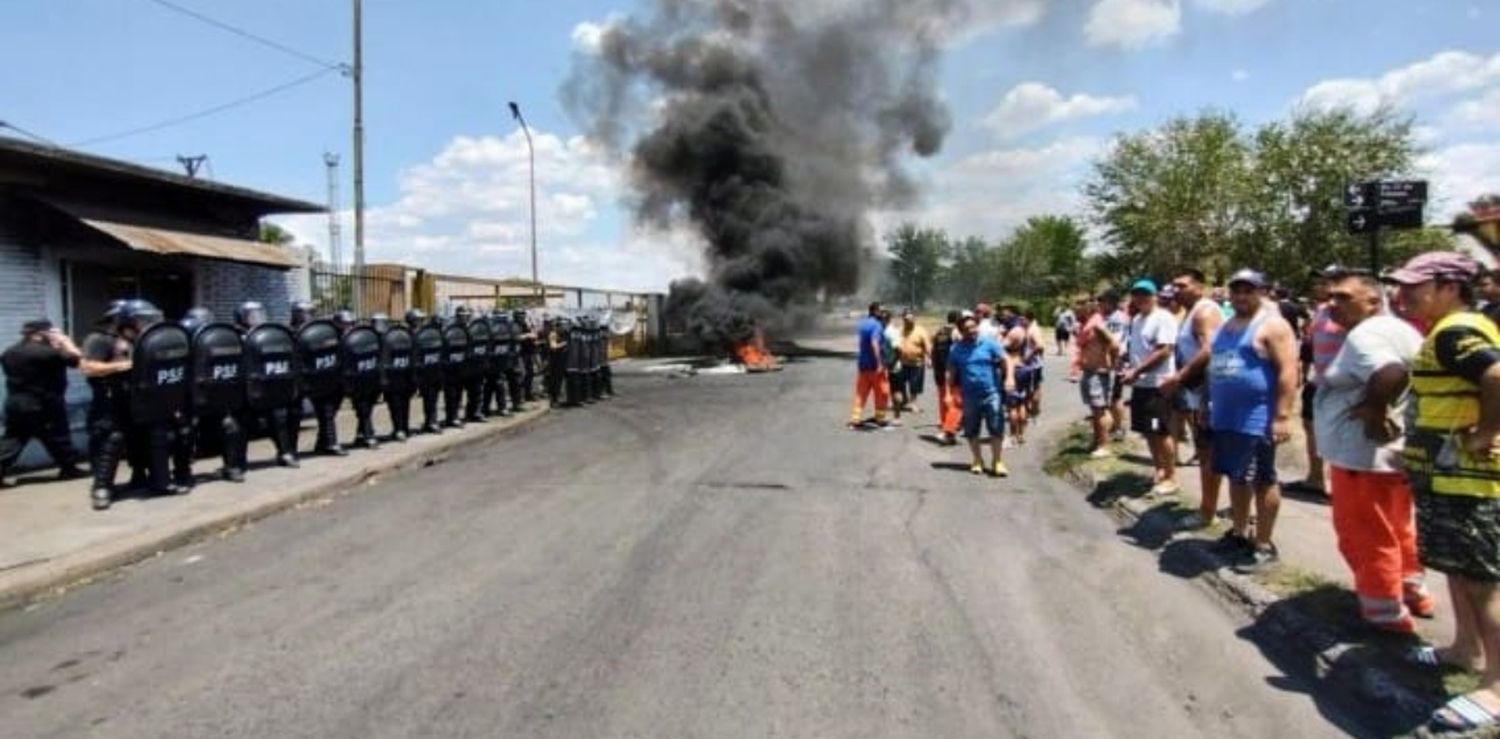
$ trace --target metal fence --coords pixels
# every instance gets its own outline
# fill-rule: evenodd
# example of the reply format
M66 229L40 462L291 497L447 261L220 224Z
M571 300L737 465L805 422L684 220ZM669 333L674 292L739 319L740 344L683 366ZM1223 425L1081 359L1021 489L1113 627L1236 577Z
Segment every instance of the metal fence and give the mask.
M382 312L392 316L403 316L408 307L404 275L379 267L367 267L361 275L351 271L312 270L310 274L310 298L318 313L324 315L339 310L348 309L363 317ZM360 297L356 306L356 295Z

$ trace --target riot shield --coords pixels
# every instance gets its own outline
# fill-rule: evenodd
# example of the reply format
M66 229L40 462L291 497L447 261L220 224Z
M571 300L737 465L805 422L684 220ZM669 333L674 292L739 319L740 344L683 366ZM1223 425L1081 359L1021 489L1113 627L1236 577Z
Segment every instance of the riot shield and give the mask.
M321 398L339 394L343 386L343 369L341 365L341 338L337 328L330 320L320 319L306 323L297 331L297 349L300 360L302 392L309 398Z
M445 377L451 382L456 381L460 382L466 377L470 367L469 332L463 325L454 323L447 326L443 329L443 335L445 347L444 366Z
M443 331L436 326L428 325L417 330L413 335L414 351L413 377L418 389L430 389L442 383L446 346Z
M296 339L290 329L282 324L259 324L245 334L243 341L246 376L246 403L252 410L263 411L288 406L296 400L300 371Z
M192 352L192 406L198 412L235 412L244 406L246 394L246 378L245 353L240 334L232 325L222 322L206 324L193 335Z
M413 360L415 352L414 339L412 332L404 326L394 325L381 336L381 344L383 377L382 386L396 392L407 392L413 385Z
M345 388L349 395L362 397L378 394L381 388L382 366L382 337L370 326L362 325L348 330L341 338L341 363L343 368Z
M186 329L175 323L159 323L147 329L134 343L128 389L132 419L136 423L156 423L169 420L189 407L191 388L189 373L192 360L192 338Z
M492 333L490 325L485 318L475 318L466 325L470 335L470 361L472 365L469 371L471 377L487 375L490 367L492 348Z

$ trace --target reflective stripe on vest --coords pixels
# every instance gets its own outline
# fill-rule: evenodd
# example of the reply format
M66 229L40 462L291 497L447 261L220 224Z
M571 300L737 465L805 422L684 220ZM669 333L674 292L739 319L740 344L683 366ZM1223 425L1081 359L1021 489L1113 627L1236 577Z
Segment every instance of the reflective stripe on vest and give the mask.
M1468 311L1453 313L1439 321L1425 339L1412 367L1411 380L1412 397L1406 446L1403 457L1414 486L1436 494L1500 498L1500 462L1478 460L1463 450L1457 438L1452 441L1457 450L1455 467L1444 469L1436 464L1439 454L1450 438L1475 426L1479 420L1480 390L1478 385L1445 369L1436 359L1436 337L1445 330L1453 328L1468 328L1480 333L1489 344L1500 347L1500 333L1492 322L1480 314Z

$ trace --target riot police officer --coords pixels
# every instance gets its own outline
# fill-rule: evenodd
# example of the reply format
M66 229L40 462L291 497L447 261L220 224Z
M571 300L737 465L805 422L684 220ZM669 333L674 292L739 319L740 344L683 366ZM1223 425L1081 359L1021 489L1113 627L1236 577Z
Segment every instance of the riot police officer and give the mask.
M299 367L294 334L288 327L267 322L265 306L255 301L247 301L235 309L233 317L236 328L241 332L245 357L246 418L255 417L266 429L274 444L277 464L284 467L299 467L296 453L301 400L298 389Z
M516 325L519 333L518 338L522 376L521 380L523 400L527 402L535 401L534 378L538 346L538 338L536 327L532 325L526 311L520 309L513 311L512 318Z
M472 370L469 332L461 317L467 309L461 308L443 328L445 347L443 392L444 396L444 427L461 428L465 422L463 415L463 394L469 383Z
M298 300L291 303L290 309L288 326L295 332L301 329L302 327L315 318L316 310L315 306L309 301L305 300Z
M183 414L174 449L174 481L180 485L191 486L193 482L191 466L205 440L217 440L223 465L219 474L225 480L243 482L246 468L248 439L242 417L245 400L245 374L243 346L239 332L231 325L215 322L212 312L202 306L189 309L180 323L192 335L191 409Z
M406 326L393 323L385 312L371 315L370 326L380 336L381 352L381 390L385 398L392 425L391 440L405 442L410 434L410 409L414 388L413 362L415 349L413 334Z
M503 355L508 339L501 334L508 330L506 323L497 319L499 311L493 311L487 316L481 315L478 320L486 324L489 341L488 355L483 382L483 397L480 407L480 413L485 416L499 415L503 417L511 415L507 403L507 384L504 366L506 360Z
M488 359L489 341L488 326L475 319L471 308L461 304L455 309L453 323L464 328L469 334L468 351L461 375L465 400L463 408L463 420L467 423L482 423L487 419L482 411L484 400L485 381L489 365Z
M413 336L413 380L417 391L420 395L423 412L423 425L420 430L424 433L435 434L442 433L438 404L439 398L443 395L445 347L442 330L421 309L410 309L405 316L406 323Z
M354 445L361 448L374 449L378 448L373 422L373 411L380 397L381 369L381 355L380 336L371 326L356 326L356 318L351 310L339 310L331 319L340 332L341 362L343 369L344 389L351 401L356 417L356 433Z
M115 300L96 323L96 329L84 339L80 368L92 391L87 417L89 457L94 479L91 490L92 505L97 511L110 507L114 490L114 476L125 450L125 431L128 425L127 374L131 368L129 341L117 333L117 322L125 300Z
M522 399L522 377L520 365L517 327L511 315L503 311L497 310L492 313L491 322L495 338L495 370L498 383L497 392L501 414L506 415L523 410Z
M67 335L58 330L46 318L26 322L22 327L21 340L0 354L0 366L4 372L7 391L4 405L5 433L0 439L0 486L4 485L5 474L32 438L39 439L59 468L59 479L73 479L84 475L76 466L77 456L70 438L65 399L68 367L78 365L82 354Z
M345 382L340 330L333 321L326 319L313 319L302 325L296 333L301 370L300 377L302 394L312 408L317 424L316 440L313 453L334 456L347 456L347 452L338 440L337 415L345 396ZM352 312L349 317L352 324Z

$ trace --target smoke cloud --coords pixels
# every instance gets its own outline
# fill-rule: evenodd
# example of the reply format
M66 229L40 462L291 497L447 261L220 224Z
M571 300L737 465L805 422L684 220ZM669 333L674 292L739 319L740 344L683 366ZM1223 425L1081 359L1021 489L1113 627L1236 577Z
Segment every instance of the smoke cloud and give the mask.
M594 53L581 55L563 94L565 105L590 136L626 164L632 191L629 202L639 223L656 227L691 225L706 244L706 278L674 283L667 310L707 340L743 340L756 322L778 325L792 311L824 297L854 293L875 246L866 215L874 208L910 206L918 190L902 162L938 153L951 125L947 109L936 94L935 65L942 43L965 24L971 8L958 0L882 0L814 2L792 0L653 0L646 14L616 20L600 29ZM1035 0L991 0L987 5L1031 6Z

